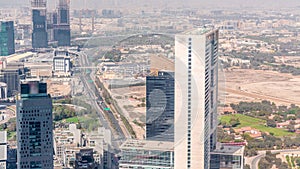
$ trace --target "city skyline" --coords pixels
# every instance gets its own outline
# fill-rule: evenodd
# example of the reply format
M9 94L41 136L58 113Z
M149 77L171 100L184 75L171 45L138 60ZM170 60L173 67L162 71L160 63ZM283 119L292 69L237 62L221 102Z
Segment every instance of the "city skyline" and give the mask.
M0 133L5 130L7 138L3 141L0 135L0 150L8 153L4 157L0 155L0 164L8 169L23 168L79 169L83 167L94 169L122 169L137 168L168 169L251 169L263 168L294 169L292 165L300 166L299 148L300 144L300 45L300 11L300 3L294 0L260 1L214 0L210 1L182 0L173 1L167 0L140 1L134 0L88 0L84 1L68 0L34 0L21 2L12 0L10 4L21 4L12 7L0 6L0 18L11 26L1 26L0 37L0 50L6 52L0 54ZM15 52L7 52L8 43L15 48ZM8 29L10 40L6 37Z
M287 7L295 7L300 5L300 2L296 0L276 0L275 4L273 0L267 0L263 1L257 0L242 1L238 0L225 0L227 1L215 0L208 1L202 0L190 0L186 1L179 0L175 1L172 1L175 5L174 7L179 7L186 4L186 7L195 7L200 8L204 6L211 8L215 7L220 8L247 8L275 8L282 7L280 8ZM71 8L77 8L75 9L86 8L93 8L91 9L101 8L101 6L110 7L114 8L119 6L122 7L142 7L148 5L155 7L167 7L172 5L170 0L156 1L158 0L150 1L152 2L146 1L128 0L124 1L116 0L112 1L102 0L100 2L97 0L89 0L85 3L84 1L78 0L73 0L71 3ZM23 1L21 2L17 0L8 1L4 0L0 0L0 5L5 6L12 6L17 5L21 6L25 5L29 6L29 1ZM49 0L48 5L50 9L55 9L55 0Z

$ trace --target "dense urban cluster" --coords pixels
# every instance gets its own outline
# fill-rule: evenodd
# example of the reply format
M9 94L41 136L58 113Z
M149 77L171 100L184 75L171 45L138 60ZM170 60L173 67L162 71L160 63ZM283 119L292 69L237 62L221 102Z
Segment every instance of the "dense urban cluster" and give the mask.
M205 8L201 9L184 7L178 8L155 8L147 5L133 9L126 7L104 7L97 9L87 7L85 1L81 8L72 9L72 0L58 0L50 9L48 0L31 0L29 4L10 8L0 7L0 169L27 169L31 168L50 169L84 169L149 169L250 169L262 168L295 169L300 167L300 104L299 89L300 61L299 32L300 18L299 7L278 10L250 9ZM119 4L115 0L111 5Z

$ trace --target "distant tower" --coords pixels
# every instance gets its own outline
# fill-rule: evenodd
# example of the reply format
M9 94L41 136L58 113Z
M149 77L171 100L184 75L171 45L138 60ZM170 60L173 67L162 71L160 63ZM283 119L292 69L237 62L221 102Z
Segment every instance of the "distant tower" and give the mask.
M17 159L18 169L28 169L32 168L47 169L53 169L53 136L52 101L51 97L47 93L47 84L39 82L39 80L27 80L22 82L21 87L21 91L20 98L18 99L16 104L17 108Z
M71 37L70 20L70 0L59 0L58 6L57 9L57 22L58 23L54 24L54 40L58 42L58 46L70 46Z
M31 0L32 14L33 29L32 36L32 48L47 48L48 46L48 42L47 27L46 12L47 12L46 8L46 4L47 4L46 0Z
M14 22L12 21L0 21L0 56L5 56L10 55L15 53L15 49L14 32Z

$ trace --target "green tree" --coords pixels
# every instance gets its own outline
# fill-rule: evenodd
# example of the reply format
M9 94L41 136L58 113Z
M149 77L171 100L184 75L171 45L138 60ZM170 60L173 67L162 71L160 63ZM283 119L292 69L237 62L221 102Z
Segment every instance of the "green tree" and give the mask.
M232 127L235 127L239 125L240 123L240 122L239 118L233 118L235 117L231 118L229 122Z
M296 158L296 160L295 161L298 166L300 166L300 158Z
M294 125L291 124L287 126L288 131L291 132L295 132L295 128Z
M244 169L251 169L249 164L246 164L244 167Z
M276 122L273 120L267 120L267 126L275 128L276 126Z

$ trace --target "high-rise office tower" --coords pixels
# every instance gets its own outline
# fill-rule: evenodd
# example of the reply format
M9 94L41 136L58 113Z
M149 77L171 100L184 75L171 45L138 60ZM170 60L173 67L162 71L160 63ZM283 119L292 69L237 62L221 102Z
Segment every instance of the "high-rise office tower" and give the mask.
M50 12L48 13L47 14L47 33L49 44L50 46L51 42L55 41L54 40L54 24L56 24L57 18L57 13L55 12Z
M58 42L58 46L70 46L71 35L70 24L70 0L59 0L58 6L57 9L57 20L53 22L56 22L56 24L54 24L54 40Z
M148 140L165 141L169 141L174 142L174 72L164 71L159 71L157 76L148 76L146 79L146 105L147 109L146 110L146 139Z
M31 0L32 14L33 29L32 36L32 48L47 48L48 46L47 24L46 13L46 4L47 4L46 0Z
M22 81L21 86L21 94L16 104L17 106L17 157L18 169L30 169L34 168L47 169L53 169L53 136L52 129L53 131L52 116L52 101L51 97L47 93L47 84L37 81L39 80L30 80Z
M7 56L15 53L15 49L14 32L14 25L13 21L0 21L0 56Z
M175 41L175 96L175 169L209 169L210 156L210 152L215 149L216 145L217 108L218 60L218 30L202 28L176 36Z

